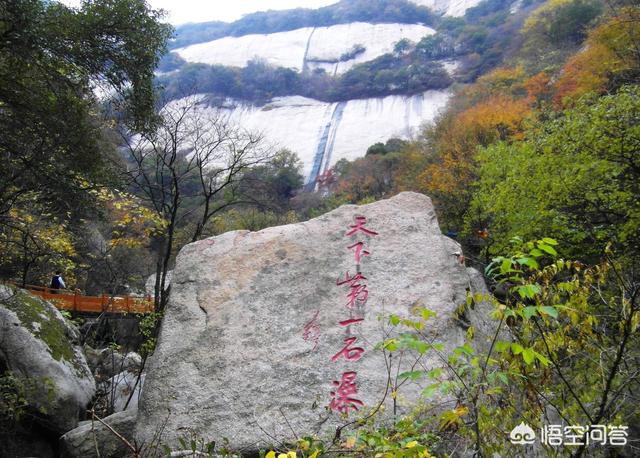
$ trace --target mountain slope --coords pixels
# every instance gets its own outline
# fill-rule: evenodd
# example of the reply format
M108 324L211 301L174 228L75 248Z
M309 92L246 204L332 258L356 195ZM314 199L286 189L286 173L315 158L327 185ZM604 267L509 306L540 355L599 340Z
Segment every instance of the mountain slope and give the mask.
M455 17L459 17L464 15L467 9L474 7L479 4L481 0L412 0L412 2L422 6L426 6L431 10L439 14Z
M445 106L450 94L445 91L428 91L423 94L411 96L390 96L382 98L353 100L345 102L327 103L301 97L288 97L278 98L261 108L250 104L228 105L222 108L223 113L231 120L248 129L262 132L266 138L277 146L286 147L296 152L304 163L304 175L313 180L318 173L334 164L341 159L354 159L363 155L368 145L394 137L408 137L424 122L433 121L439 110ZM217 108L211 106L212 117Z
M437 21L437 15L426 6L421 6L419 1L397 0L341 0L332 5L316 9L301 8L277 11L270 10L249 14L232 23L212 22L180 25L176 30L176 37L168 44L171 49L183 47L193 44L211 41L228 36L238 37L253 34L269 34L294 30L307 27L323 27L340 24L346 24L354 22L380 23L433 24ZM479 0L465 0L476 4Z
M187 61L192 62L242 67L250 60L257 57L272 65L294 69L298 71L322 68L331 74L342 73L358 63L366 62L382 55L393 51L395 43L403 39L418 41L425 36L436 33L434 29L418 24L372 24L358 22L325 27L308 27L291 31L268 34L255 34L238 37L229 37L176 49L174 52Z
M394 136L407 138L422 123L432 121L450 95L449 86L456 81L468 82L498 64L508 52L512 36L517 33L535 1L523 2L513 9L511 0L423 0L412 2L405 0L345 0L317 11L304 9L256 13L232 24L202 24L179 29L174 45L180 43L186 46L174 48L159 80L171 100L195 94L206 94L212 110L220 106L228 117L245 127L263 132L267 139L298 154L303 159L306 178L311 181L341 158L353 159L364 154L370 145ZM185 38L179 34L185 30L191 34Z

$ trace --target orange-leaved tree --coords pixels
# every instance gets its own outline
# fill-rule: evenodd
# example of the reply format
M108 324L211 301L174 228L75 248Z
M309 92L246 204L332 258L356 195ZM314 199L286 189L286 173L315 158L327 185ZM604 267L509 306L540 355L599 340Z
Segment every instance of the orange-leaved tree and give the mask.
M572 106L582 96L590 92L602 93L608 90L614 89L625 83L636 82L640 72L640 7L628 7L616 11L616 15L594 29L590 33L583 50L572 57L565 65L555 85L556 91L554 99L557 106Z
M435 198L441 213L441 219L446 227L450 229L458 227L468 206L470 196L470 185L476 178L476 168L475 157L477 149L497 142L521 137L526 119L532 114L527 98L516 99L505 95L495 95L457 114L444 117L432 131L433 160L427 165L417 179L417 186L419 190L428 194Z

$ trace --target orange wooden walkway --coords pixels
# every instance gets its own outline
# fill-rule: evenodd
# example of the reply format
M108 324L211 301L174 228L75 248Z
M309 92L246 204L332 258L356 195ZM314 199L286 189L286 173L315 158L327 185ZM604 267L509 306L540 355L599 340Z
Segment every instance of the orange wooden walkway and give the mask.
M89 296L81 295L78 291L74 291L62 289L52 289L47 287L31 285L22 286L16 283L10 282L14 286L28 290L30 293L49 301L62 310L86 313L150 313L154 311L154 299L150 296L141 297L129 296L111 296L104 294L101 296Z

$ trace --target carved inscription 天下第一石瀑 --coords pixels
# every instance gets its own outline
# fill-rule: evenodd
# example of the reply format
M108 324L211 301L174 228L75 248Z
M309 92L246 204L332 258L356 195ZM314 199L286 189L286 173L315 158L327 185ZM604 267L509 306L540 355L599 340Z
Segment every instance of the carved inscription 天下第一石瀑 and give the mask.
M371 254L366 248L364 240L357 240L358 237L375 237L378 233L366 227L366 216L355 216L355 224L351 225L345 236L350 237L356 237L356 242L346 247L353 252L356 267L356 273L352 275L347 271L344 276L340 276L336 281L336 285L340 287L349 287L345 307L349 312L349 316L338 322L339 326L347 328L347 336L344 340L344 346L330 358L332 362L337 362L342 358L351 363L356 362L364 355L365 349L357 344L358 339L350 334L350 326L360 323L364 320L360 309L366 304L369 294L367 279L361 272L360 265L363 258ZM333 389L330 393L331 397L329 408L334 411L347 415L351 410L357 410L365 404L357 396L358 391L357 382L357 371L349 370L342 373L339 380L332 380Z

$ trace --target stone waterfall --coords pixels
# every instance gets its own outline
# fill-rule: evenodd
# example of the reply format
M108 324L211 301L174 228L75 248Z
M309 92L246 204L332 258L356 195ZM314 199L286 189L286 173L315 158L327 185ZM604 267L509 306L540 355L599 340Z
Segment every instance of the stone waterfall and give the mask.
M261 132L274 148L286 148L298 154L304 165L304 176L309 177L325 170L341 159L352 160L364 156L368 147L377 142L383 142L393 137L407 138L414 134L422 124L433 121L449 100L451 92L434 90L411 96L389 96L381 98L360 99L337 103L327 103L298 96L280 97L261 107L229 99L222 108L207 105L201 109L211 111L211 117L215 118L221 112L232 122L254 132ZM179 100L171 103L184 103Z

